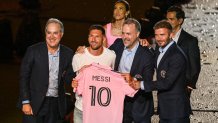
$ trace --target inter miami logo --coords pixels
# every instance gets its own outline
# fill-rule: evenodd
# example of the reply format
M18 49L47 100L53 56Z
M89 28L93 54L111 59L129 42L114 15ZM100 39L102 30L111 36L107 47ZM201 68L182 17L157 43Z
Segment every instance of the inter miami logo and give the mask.
M160 74L162 78L165 78L166 76L166 71L165 70L161 70Z

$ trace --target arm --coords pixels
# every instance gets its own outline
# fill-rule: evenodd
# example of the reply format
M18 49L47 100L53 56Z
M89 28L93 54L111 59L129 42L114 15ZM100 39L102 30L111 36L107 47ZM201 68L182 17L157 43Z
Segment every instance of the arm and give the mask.
M190 69L191 79L189 83L188 82L188 86L190 86L190 87L195 89L196 87L196 83L198 79L201 68L200 61L200 53L198 45L198 41L196 37L195 36L191 42L190 40L191 45L190 43L189 48L188 56L190 63Z
M63 72L62 76L64 80L67 84L71 84L72 79L76 76L76 74L73 70L73 68L71 64L72 64L73 54L74 56L73 52L70 52L69 57L69 59L67 60L69 60L66 71Z
M31 72L34 62L34 60L33 55L34 57L33 50L29 48L28 48L22 62L20 72L20 97L22 105L22 112L23 110L24 114L29 115L33 115L32 108L30 104L30 97L31 99L30 94L30 88L29 86L30 82Z
M166 77L164 77L160 75L160 78L156 81L149 81L144 83L145 91L149 91L156 90L160 91L169 90L174 84L180 75L181 73L182 75L184 71L185 72L184 68L185 64L185 60L183 56L179 55L175 55L177 56L171 57L171 59L168 59L167 63L164 64L168 64L167 70L164 72L166 72L164 76Z

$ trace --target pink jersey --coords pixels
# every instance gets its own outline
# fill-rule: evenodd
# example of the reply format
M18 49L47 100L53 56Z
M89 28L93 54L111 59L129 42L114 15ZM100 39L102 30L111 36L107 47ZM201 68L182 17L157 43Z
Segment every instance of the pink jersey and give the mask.
M84 69L77 75L76 80L78 80L78 86L76 90L77 93L82 95L83 103L83 123L122 123L123 113L123 108L125 95L127 95L133 97L136 92L134 89L132 89L119 73L113 72L110 67L103 66L96 64L93 63L91 66Z
M108 23L106 26L106 33L107 43L107 47L109 47L114 43L117 38L121 38L121 36L113 36L111 33L111 25L112 27L111 23Z

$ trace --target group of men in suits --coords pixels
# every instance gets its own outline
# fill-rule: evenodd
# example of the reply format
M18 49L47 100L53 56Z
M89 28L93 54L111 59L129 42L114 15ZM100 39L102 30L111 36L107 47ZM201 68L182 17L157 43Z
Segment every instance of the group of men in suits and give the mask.
M185 18L178 15L177 11L169 9L167 16L168 21L160 21L154 26L155 38L159 47L153 54L148 47L142 47L139 43L139 36L141 29L139 22L132 18L127 19L123 24L122 33L122 38L116 40L110 49L115 51L116 57L114 69L122 73L122 75L129 85L138 90L135 96L131 98L126 97L124 103L123 123L151 123L151 117L154 113L152 91L157 89L158 93L158 111L160 118L160 123L186 123L190 122L189 116L191 112L190 100L187 91L194 88L200 71L200 57L197 39L180 28ZM63 118L66 109L64 95L64 82L72 81L72 79L75 75L73 72L71 64L73 56L73 51L59 44L64 32L63 24L58 19L49 19L46 25L45 33L46 35L46 42L40 43L29 47L22 63L21 70L20 93L19 107L21 108L24 113L23 118L23 123L53 123L57 122L59 118ZM157 80L153 81L153 75L156 68ZM175 42L176 38L179 40Z

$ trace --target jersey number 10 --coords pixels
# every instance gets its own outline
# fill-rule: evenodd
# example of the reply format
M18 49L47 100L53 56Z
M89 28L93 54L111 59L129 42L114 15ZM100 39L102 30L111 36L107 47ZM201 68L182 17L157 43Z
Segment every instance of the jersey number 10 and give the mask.
M91 106L95 106L96 100L100 106L105 106L105 107L109 105L111 100L111 90L107 87L102 87L97 90L97 94L96 91L96 87L94 86L89 86L89 88L92 92L91 97ZM102 92L105 91L107 95L106 101L104 102L102 102Z

